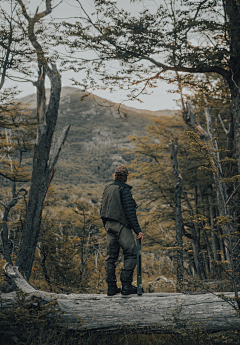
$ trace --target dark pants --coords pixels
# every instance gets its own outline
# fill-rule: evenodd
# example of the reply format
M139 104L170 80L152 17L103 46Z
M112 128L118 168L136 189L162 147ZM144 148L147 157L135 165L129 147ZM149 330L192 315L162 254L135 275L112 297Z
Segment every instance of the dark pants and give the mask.
M124 267L121 272L120 279L123 284L131 284L133 277L133 272L136 266L137 262L137 250L132 230L128 228L116 221L108 220L105 227L107 234L107 252L108 256L105 261L106 275L106 282L109 284L116 282L116 277L115 273L116 263L118 259L120 247L123 249L124 261Z

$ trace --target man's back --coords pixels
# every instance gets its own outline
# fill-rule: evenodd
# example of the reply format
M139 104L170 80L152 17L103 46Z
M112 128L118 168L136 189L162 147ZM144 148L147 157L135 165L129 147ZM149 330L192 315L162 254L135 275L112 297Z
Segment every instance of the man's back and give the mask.
M105 187L102 197L102 200L100 214L103 221L107 219L115 220L122 224L126 226L128 226L128 224L124 210L122 204L121 197L122 187L117 184L113 183Z
M105 187L102 198L101 209L100 213L104 226L107 219L117 220L122 224L134 230L135 233L137 234L142 231L137 220L136 211L137 206L135 201L132 196L131 192L132 186L129 185L122 181L116 180L113 183ZM114 188L110 187L113 186Z

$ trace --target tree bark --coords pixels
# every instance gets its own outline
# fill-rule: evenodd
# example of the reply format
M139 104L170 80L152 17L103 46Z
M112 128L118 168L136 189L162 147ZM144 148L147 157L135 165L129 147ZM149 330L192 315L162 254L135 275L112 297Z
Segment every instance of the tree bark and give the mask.
M196 230L195 223L191 221L188 225L190 229L191 233L191 240L194 256L194 260L198 275L201 280L207 278L203 263L203 257L201 251L201 247L198 235ZM191 205L188 199L187 193L184 193L184 196L187 203L188 211L188 212L192 218L193 216L193 210Z
M202 229L203 235L207 248L207 254L205 258L205 260L208 272L210 273L212 268L212 261L210 261L215 259L214 258L212 251L212 247L209 241L207 231L206 233L205 225L205 221L203 221L202 224ZM203 197L202 193L201 188L196 178L196 182L195 182L198 189L199 193L201 208L201 212L203 217L205 217L205 213L204 206ZM210 258L211 260L209 260Z
M240 41L239 37L240 29L240 23L239 19L240 15L240 9L239 2L235 0L223 0L223 4L225 15L226 28L228 36L229 48L230 52L229 71L229 77L225 79L227 79L228 83L231 93L231 98L232 102L231 106L233 117L236 149L236 153L238 161L238 174L240 174L240 71L239 67L240 55Z
M5 208L3 216L3 226L0 236L1 234L2 249L4 258L8 263L12 264L11 253L9 239L9 232L7 223L9 214L12 208L13 207L17 204L18 200L26 196L27 192L24 188L20 188L16 193L16 186L15 181L13 181L12 196L10 202L6 205L2 204ZM19 195L23 190L24 194L23 196Z
M177 145L173 145L173 143L169 144L171 155L171 157L173 165L174 175L175 175L177 179L177 183L175 193L175 210L176 220L175 218L176 226L176 234L177 256L177 282L180 283L183 279L183 251L182 230L182 225L183 227L182 220L181 199L183 182L182 177L178 169L177 154Z
M38 101L38 106L39 120L37 141L34 148L33 169L26 216L23 227L23 233L17 256L16 264L24 274L27 280L30 278L31 270L32 266L39 233L43 203L54 166L58 158L61 148L64 143L69 127L65 128L58 142L54 145L52 145L52 139L56 123L58 112L61 88L61 81L60 76L55 66L54 65L52 70L48 70L48 74L51 82L51 95L46 113L40 114L44 111L44 107L42 103ZM42 83L43 75L40 73L40 78L38 92L38 98L43 98L43 87L45 95L45 89Z
M213 246L213 250L214 260L217 261L221 261L221 255L219 254L221 249L219 240L215 232L216 231L215 226L215 221L214 221L216 217L215 207L213 203L211 195L210 194L208 195L209 205L210 222L212 239Z
M8 275L12 277L19 288L24 292L29 294L26 298L26 304L29 300L29 305L33 305L40 308L44 301L49 301L56 297L60 310L64 313L62 317L60 326L66 327L70 329L90 330L99 332L128 330L132 332L153 333L172 333L182 328L189 331L198 329L213 332L240 328L240 320L235 309L235 303L232 299L234 293L224 293L225 297L229 299L229 303L220 297L223 293L188 294L176 293L162 293L144 294L140 297L135 295L123 296L120 294L110 297L105 294L58 294L35 290L21 275L17 269L6 265L5 269ZM1 309L7 308L16 305L16 292L5 294L1 293Z
M41 260L40 262L43 272L44 277L49 287L49 290L52 291L51 283L50 278L47 271L46 265L47 253L44 252L40 254L43 256L40 260Z

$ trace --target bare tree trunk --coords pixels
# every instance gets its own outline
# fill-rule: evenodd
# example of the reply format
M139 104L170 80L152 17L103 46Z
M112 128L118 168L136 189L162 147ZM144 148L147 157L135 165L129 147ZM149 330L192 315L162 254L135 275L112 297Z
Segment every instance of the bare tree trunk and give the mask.
M42 18L51 12L51 0L46 0L46 10L41 13L36 12L32 18L28 15L26 7L21 0L16 0L22 9L22 13L28 22L28 37L36 52L39 70L39 75L37 84L37 100L38 130L36 143L34 148L33 167L29 198L25 220L23 226L23 231L16 261L16 265L27 280L30 278L31 271L40 228L43 203L51 179L51 175L60 153L63 144L65 140L70 126L65 127L60 137L56 143L52 145L52 141L57 119L59 106L61 87L61 77L54 63L50 67L46 59L42 48L38 41L34 31L35 24ZM51 83L50 100L46 108L45 83L45 75L47 75Z
M26 189L20 188L16 193L16 185L14 180L13 182L12 195L11 199L8 204L9 205L5 205L1 203L4 207L5 208L3 218L3 228L1 232L1 238L3 254L5 260L12 265L11 254L10 246L9 237L8 225L7 225L9 213L13 207L17 204L18 200L24 197L27 193ZM25 195L20 195L20 194L23 190L24 194Z
M233 117L234 129L234 133L236 149L236 156L238 163L238 173L240 176L240 71L239 67L240 55L240 44L239 37L240 27L239 16L240 10L238 1L230 0L222 0L225 14L226 27L228 36L230 52L229 67L229 76L227 80L231 93L231 110Z
M38 86L38 106L39 120L37 141L34 148L33 168L30 191L29 194L29 200L23 229L23 233L17 257L16 264L24 274L27 280L30 278L31 270L38 238L41 220L41 215L44 201L51 177L52 171L59 155L61 147L65 140L69 127L65 129L57 144L52 147L52 139L56 123L58 112L61 88L61 81L60 76L55 66L54 65L52 70L47 69L51 84L51 92L48 107L46 112L44 111L45 95L44 76L43 67L41 67Z
M214 260L217 261L221 261L221 255L219 254L221 250L220 245L219 239L215 232L216 231L215 222L216 214L214 205L212 199L211 195L210 194L208 195L209 205L210 222L212 239L213 246L213 250Z
M238 162L238 173L240 176L240 78L237 86L237 84L233 86L231 91L232 99L232 105L231 107L233 115L234 127L235 140L236 150L236 154Z
M190 229L191 233L191 241L193 249L195 266L196 266L197 272L198 275L201 280L207 278L206 275L205 269L203 263L203 256L201 252L201 248L199 238L197 234L196 228L194 222L191 221L188 225ZM193 210L191 205L188 199L187 193L184 193L184 196L187 203L188 211L189 214L192 218L193 216Z
M214 135L209 107L205 109L205 113L207 125L208 133L205 132L205 131L198 123L192 109L191 104L188 104L187 110L184 109L183 114L183 118L188 125L189 122L194 129L205 142L209 143L209 155L211 158L210 162L211 162L213 172L213 176L216 187L217 193L217 199L219 214L219 216L223 219L222 226L224 238L224 246L226 250L227 261L229 262L229 268L232 273L232 277L235 296L237 298L237 302L240 308L240 303L238 299L238 292L237 287L239 283L240 276L236 270L236 263L239 270L239 258L236 258L237 249L239 245L239 242L233 243L232 233L236 230L232 231L230 221L232 221L231 216L228 211L227 205L229 201L226 190L226 185L222 180L223 176L222 167L220 161L219 151L216 139L214 139ZM239 144L239 155L240 153L240 120L238 124ZM240 96L239 97L238 111L240 115ZM236 137L236 145L238 145L238 141ZM238 96L240 94L238 89ZM239 167L240 170L240 164Z
M227 261L226 250L224 243L223 234L221 227L219 225L218 230L218 237L220 240L220 245L222 256L222 261Z
M207 250L207 254L205 257L206 267L208 272L210 273L211 271L211 261L208 259L211 258L212 260L214 259L212 251L212 248L207 235L205 227L205 221L202 221L202 230L204 239L206 244ZM195 182L198 189L199 193L201 208L201 213L204 218L205 216L204 204L203 199L202 192L198 181L196 179L196 182Z
M205 228L205 223L204 221L202 232L203 230L203 234L207 248L208 258L208 264L211 272L213 267L215 272L220 279L220 274L219 270L215 264L214 263L214 259L215 261L213 250L209 240L208 235ZM202 215L205 217L205 212L204 207L203 198L201 190L199 183L198 182L198 187L200 198ZM214 239L216 240L215 237ZM210 257L210 261L209 259Z
M50 278L48 274L45 262L46 262L47 257L47 253L44 252L43 254L42 252L43 258L41 258L41 262L40 260L42 268L45 279L49 287L50 291L52 291L51 283Z
M205 111L206 119L208 130L209 137L212 142L212 154L213 158L212 160L214 181L216 186L217 192L217 200L219 211L219 216L224 218L228 217L227 201L228 201L226 189L226 186L224 182L222 182L222 168L219 155L217 142L214 138L214 133L212 127L212 123L209 108L206 108ZM231 259L230 257L229 238L231 231L229 223L224 223L222 229L223 227L223 232L225 236L224 243L226 250L227 259L230 263ZM228 236L228 238L225 237Z
M181 203L182 189L183 183L181 175L178 169L177 154L177 149L178 151L177 145L174 146L172 142L171 144L169 144L171 154L171 158L173 163L174 176L175 175L177 179L177 183L175 193L175 200L176 230L176 234L177 256L177 282L179 283L182 281L183 277L183 251L182 230L182 216Z
M239 220L237 220L236 213L236 206L235 201L233 197L238 187L236 187L232 184L227 184L227 194L229 197L227 201L227 207L230 221L231 219L230 227L231 239L230 237L231 254L233 263L234 279L236 279L236 283L238 286L240 279L240 263L239 259L240 251L239 247L240 239L239 232L237 231L238 225ZM227 157L231 159L228 161L227 166L225 172L225 178L231 178L233 175L233 171L234 165L232 160L234 153L234 138L235 134L233 120L233 115L230 109L230 116L231 118L228 131L226 130L222 120L223 128L227 136ZM240 302L239 305L240 308Z

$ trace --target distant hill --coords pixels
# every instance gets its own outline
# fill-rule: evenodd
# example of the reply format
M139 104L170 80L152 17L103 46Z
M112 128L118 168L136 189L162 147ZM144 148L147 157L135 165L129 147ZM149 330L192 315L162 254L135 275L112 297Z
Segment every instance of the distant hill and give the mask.
M131 148L132 144L128 140L127 136L132 135L145 135L146 131L145 127L151 123L151 118L155 118L158 116L172 116L176 111L168 110L154 111L140 110L121 105L119 114L119 104L114 104L110 102L92 94L82 92L80 89L72 87L64 87L62 90L60 104L60 110L58 118L56 134L58 136L64 126L71 123L71 128L57 164L54 180L55 185L69 184L75 186L86 184L105 183L111 180L116 166L130 163L132 157L124 152L123 148ZM36 95L33 94L21 99L22 103L28 103L30 109L36 109Z

